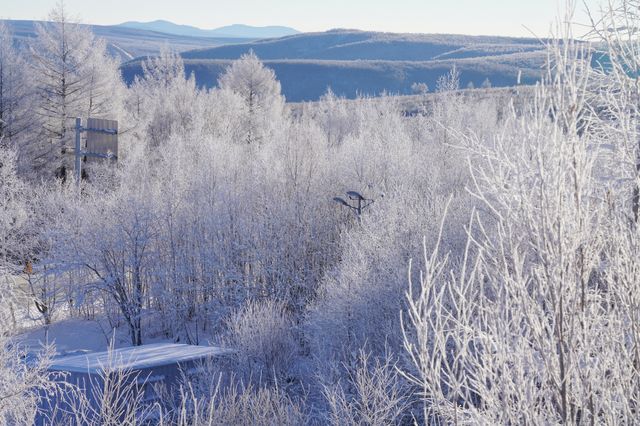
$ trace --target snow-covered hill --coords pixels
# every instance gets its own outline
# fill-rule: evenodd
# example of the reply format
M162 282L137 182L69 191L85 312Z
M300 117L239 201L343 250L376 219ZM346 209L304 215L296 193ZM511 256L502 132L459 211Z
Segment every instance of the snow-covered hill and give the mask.
M224 37L198 37L172 34L155 31L117 26L87 25L97 37L104 38L107 42L109 53L113 56L123 61L127 61L135 57L157 55L163 45L168 45L173 49L180 52L198 48L210 48L232 43L239 43L251 41L253 39ZM5 22L14 36L16 46L25 47L28 41L36 37L35 26L38 21L22 20L0 20L0 22Z

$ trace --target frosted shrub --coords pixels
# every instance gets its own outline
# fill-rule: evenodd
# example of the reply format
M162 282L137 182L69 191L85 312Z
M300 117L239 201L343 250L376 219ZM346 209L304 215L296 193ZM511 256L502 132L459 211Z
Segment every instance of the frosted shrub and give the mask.
M406 300L403 295L406 285L406 266L411 258L419 255L422 242L421 233L427 233L429 247L434 246L437 229L433 225L433 219L441 216L447 200L409 188L386 195L383 199L379 199L363 217L360 223L342 235L340 245L343 254L339 264L326 274L320 285L319 296L309 308L306 327L312 355L317 362L318 374L330 381L341 379L346 380L349 369L355 368L355 355L363 346L376 357L383 356L387 349L394 353L402 352L402 337L397 331L400 327L399 312L405 308ZM456 214L447 228L446 247L450 250L459 250L465 240L464 223ZM461 216L467 208L463 199L457 199L453 202Z
M250 374L253 380L266 381L285 379L291 367L291 363L298 353L298 348L293 331L293 325L286 312L283 304L276 301L269 300L258 302L251 302L244 308L232 314L227 322L229 333L227 340L227 346L238 351L240 366L245 374Z
M395 365L390 358L371 360L372 356L364 351L360 351L355 371L350 372L346 383L340 382L334 385L326 385L323 392L330 409L328 415L330 423L334 425L365 425L378 426L399 424L407 404L406 389Z
M216 387L213 394L209 396L203 396L188 388L182 391L181 397L183 402L178 413L175 417L167 416L159 424L177 424L181 426L218 425L242 425L249 424L259 426L297 426L307 424L308 420L305 412L305 408L302 402L292 399L277 387L273 388L257 387L252 385L243 386L233 381L231 384L225 387Z
M23 350L12 340L6 336L5 324L1 315L2 307L0 305L0 424L5 425L27 426L32 425L41 403L45 399L56 394L58 387L47 371L54 351L51 347L46 348L35 358L27 362L27 353ZM0 304L4 302L0 299Z
M99 426L137 425L150 418L153 412L158 413L159 407L144 402L145 398L156 391L152 383L146 383L147 377L141 373L121 366L129 361L120 358L114 353L113 341L108 350L108 357L104 364L100 366L97 374L74 380L74 376L66 377L55 377L62 391L50 400L56 404L47 411L54 424Z

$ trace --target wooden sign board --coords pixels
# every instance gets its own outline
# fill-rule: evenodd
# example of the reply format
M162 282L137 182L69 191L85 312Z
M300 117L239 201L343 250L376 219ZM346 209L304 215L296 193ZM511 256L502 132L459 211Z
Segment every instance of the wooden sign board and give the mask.
M92 153L106 155L110 154L118 157L118 122L113 120L89 118L85 129L86 131L86 151ZM91 162L100 160L99 158L89 157L86 160Z

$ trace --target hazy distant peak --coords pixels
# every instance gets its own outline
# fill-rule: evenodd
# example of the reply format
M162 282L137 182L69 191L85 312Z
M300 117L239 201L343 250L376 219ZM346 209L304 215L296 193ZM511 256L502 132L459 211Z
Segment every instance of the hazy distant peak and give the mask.
M131 21L120 24L120 26L186 36L203 37L219 37L242 38L249 38L253 39L281 37L300 33L291 27L279 26L269 26L259 27L242 24L235 24L214 29L203 29L192 26L176 24L166 20L154 20L156 21L144 22Z

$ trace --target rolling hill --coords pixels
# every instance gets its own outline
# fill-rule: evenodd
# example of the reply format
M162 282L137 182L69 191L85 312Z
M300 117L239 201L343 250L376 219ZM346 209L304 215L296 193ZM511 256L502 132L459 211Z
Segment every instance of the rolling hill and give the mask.
M472 82L477 88L488 78L495 87L504 87L515 86L518 82L518 74L522 84L533 84L540 78L540 70L530 66L530 63L543 63L544 55L535 53L525 57L518 55L499 59L489 58L479 61L472 59L428 61L344 61L290 60L265 60L264 64L273 70L281 84L283 93L289 102L315 101L321 97L329 88L338 95L351 99L361 95L377 96L383 93L406 95L412 93L411 86L415 83L426 83L430 88L434 89L438 78L449 71L454 64L461 72L461 87L466 87ZM185 59L185 67L188 75L194 74L198 86L211 88L216 86L218 78L231 63L231 60L213 60ZM137 75L142 73L141 60L127 62L121 67L125 80L130 84ZM527 67L518 67L522 61Z
M448 35L395 34L346 30L334 30L321 33L307 33L273 39L187 51L182 53L188 75L193 73L199 86L214 87L219 76L231 61L250 51L254 51L276 74L282 85L282 91L289 102L315 101L330 88L337 94L349 98L364 95L376 96L384 92L403 95L410 94L414 83L425 83L433 90L439 77L455 66L461 71L461 87L472 85L478 87L488 79L494 87L502 87L535 83L540 77L546 57L544 47L539 40L522 38ZM123 65L122 70L126 80L130 81L142 71L139 59Z
M508 54L540 51L543 47L538 39L499 37L416 34L398 34L360 31L356 30L334 30L320 33L306 33L274 39L260 40L248 43L193 50L182 54L187 59L235 59L252 49L261 59L367 60L418 61L495 56Z

